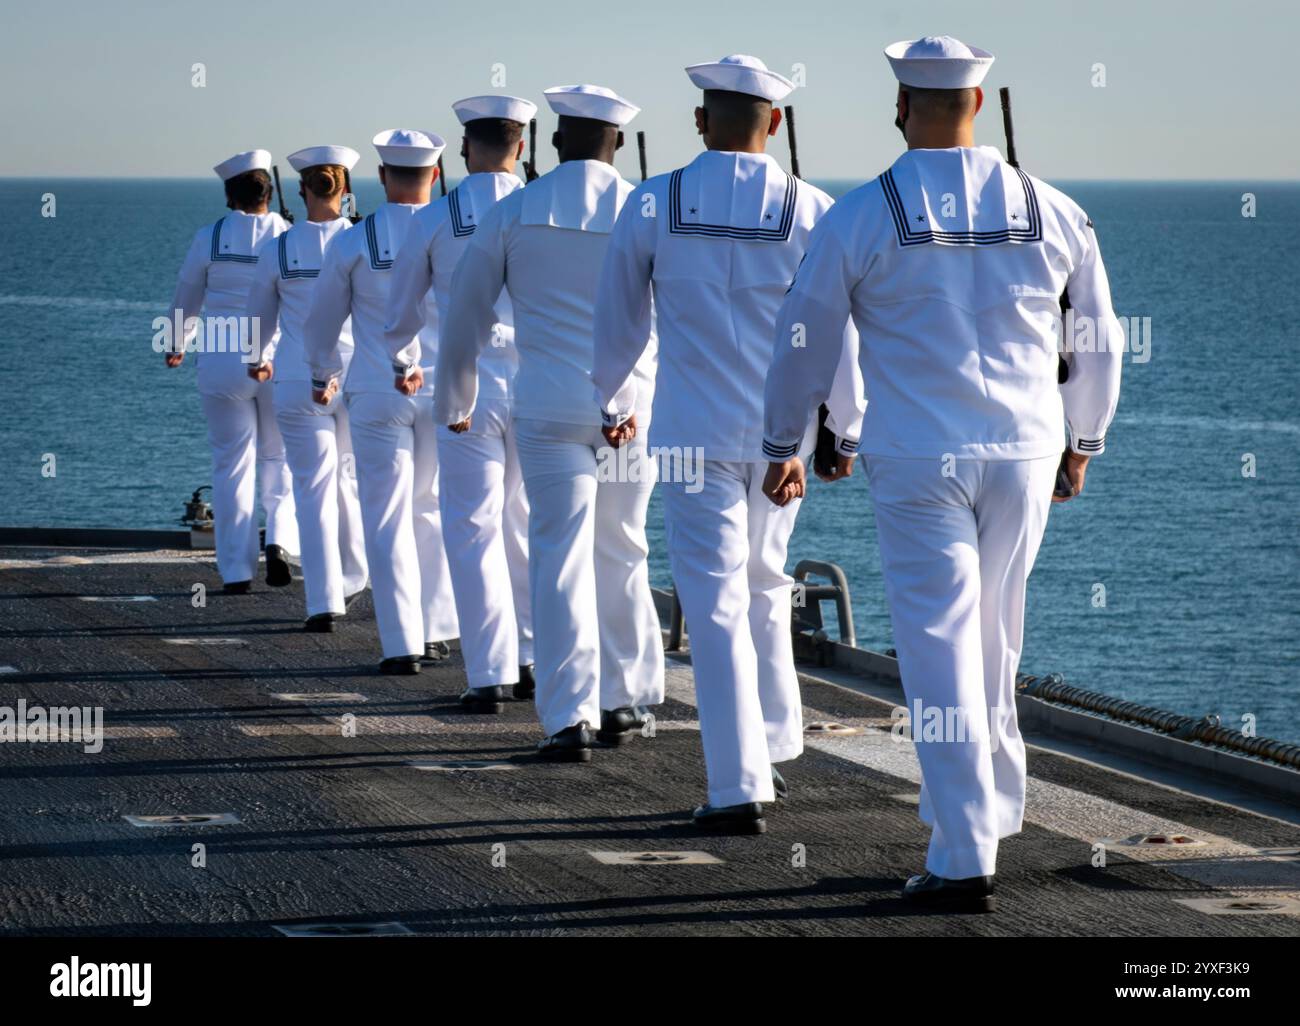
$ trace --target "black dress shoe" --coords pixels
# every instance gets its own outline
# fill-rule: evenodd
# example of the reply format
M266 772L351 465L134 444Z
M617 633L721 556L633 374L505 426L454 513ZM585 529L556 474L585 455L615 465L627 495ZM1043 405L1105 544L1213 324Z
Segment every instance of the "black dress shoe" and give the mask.
M304 631L310 633L332 633L335 629L336 614L325 612L310 616L304 623Z
M513 686L513 696L516 700L525 701L532 701L535 696L535 681L533 664L519 666L519 681Z
M460 696L460 703L466 712L495 714L501 712L504 695L504 687L499 685L478 687L468 687Z
M421 673L421 661L418 655L407 655L398 657L391 657L382 660L379 669L382 674L391 675L415 675Z
M631 706L601 711L601 724L596 736L600 743L610 746L619 746L630 742L645 722L645 709Z
M699 828L718 833L763 834L767 830L761 803L754 802L721 807L715 807L706 804L695 808L693 815L693 823Z
M592 738L585 720L578 724L564 729L538 743L537 749L539 758L547 761L568 762L589 762L591 758L591 750Z
M787 783L782 775L774 765L772 771L772 777L775 796L780 799L784 799L789 797L789 788Z
M914 904L939 911L991 913L995 908L993 875L959 879L946 879L927 872L910 878L903 889L903 898Z
M248 594L251 590L251 581L228 582L223 583L223 592L230 594Z
M427 664L432 664L440 662L448 658L451 653L448 643L444 641L427 642L421 661Z
M283 587L289 585L292 581L292 574L285 550L279 546L274 544L266 546L266 581L269 586L276 587Z

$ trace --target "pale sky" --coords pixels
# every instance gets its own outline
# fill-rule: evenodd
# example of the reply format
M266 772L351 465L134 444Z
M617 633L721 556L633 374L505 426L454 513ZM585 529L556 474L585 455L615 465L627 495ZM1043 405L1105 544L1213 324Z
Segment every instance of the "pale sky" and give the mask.
M0 176L205 176L213 164L236 151L267 147L284 169L284 154L302 146L338 142L362 151L359 177L373 177L377 160L369 141L381 128L412 127L434 130L451 140L449 175L460 176L453 100L480 92L509 92L538 102L540 169L554 165L548 139L555 122L540 93L547 86L588 82L609 86L644 109L628 128L647 132L651 174L682 165L700 149L690 115L700 96L681 69L734 52L754 54L788 77L800 65L806 84L794 93L804 176L866 180L890 164L902 147L891 120L895 84L881 51L889 42L929 34L952 34L997 56L986 82L987 105L977 122L977 141L1003 146L996 89L1012 86L1019 156L1026 169L1048 179L1300 179L1300 90L1295 83L1300 7L1294 0L1215 2L914 0L879 5L862 0L668 0L636 3L390 0L80 2L45 0L37 4L7 4L0 30ZM619 164L629 177L636 173L632 138ZM206 66L206 87L193 88L191 66ZM504 66L505 87L492 84L495 65ZM1094 86L1097 64L1104 65L1105 87ZM784 163L784 138L771 151Z

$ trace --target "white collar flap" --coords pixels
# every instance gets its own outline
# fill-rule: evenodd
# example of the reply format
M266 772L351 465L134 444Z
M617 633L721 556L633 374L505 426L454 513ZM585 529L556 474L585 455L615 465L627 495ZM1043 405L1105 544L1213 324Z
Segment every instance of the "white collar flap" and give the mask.
M634 187L622 178L612 165L598 160L568 160L525 187L520 224L546 226L605 234L612 232L623 202Z

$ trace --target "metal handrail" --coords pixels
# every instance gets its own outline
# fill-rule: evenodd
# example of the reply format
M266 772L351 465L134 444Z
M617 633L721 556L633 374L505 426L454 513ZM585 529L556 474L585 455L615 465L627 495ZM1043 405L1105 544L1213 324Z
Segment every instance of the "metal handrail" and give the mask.
M793 587L800 600L794 603L791 629L797 632L801 625L817 632L823 629L820 607L822 601L835 601L841 644L856 646L849 588L846 576L842 568L835 564L816 560L802 560L795 566ZM674 584L671 594L672 601L668 619L667 651L681 651L687 634L681 604ZM831 583L820 585L808 583L808 577L813 574L828 578Z

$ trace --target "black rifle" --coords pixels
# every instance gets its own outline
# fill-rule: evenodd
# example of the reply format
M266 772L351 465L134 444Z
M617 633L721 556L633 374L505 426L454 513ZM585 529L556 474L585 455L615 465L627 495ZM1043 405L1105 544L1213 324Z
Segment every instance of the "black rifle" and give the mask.
M529 156L525 163L525 181L530 182L539 177L536 162L536 149L537 121L534 117L529 123L529 137L528 150Z
M999 92L1007 150L1007 161L1014 169L1020 167L1015 148L1014 131L1012 120L1010 91L1008 87L1001 87ZM1062 455L1057 475L1054 494L1061 497L1072 497L1075 493L1066 473L1068 448ZM1058 385L1067 382L1069 375L1069 365L1058 352ZM1058 299L1064 326L1066 313L1071 307L1067 288Z
M278 201L280 216L287 222L291 224L294 222L294 217L285 204L283 193L280 183L280 176L278 170L278 166L272 165L272 172L275 191Z
M438 177L441 196L446 196L447 192L447 188L442 154L440 154L437 164L438 172Z
M792 105L787 105L784 109L790 155L791 173L796 178L801 178L799 164L794 109Z
M647 163L646 140L644 131L637 131L637 137L638 153L641 178L642 182L646 181L648 176L647 169Z
M826 426L830 410L824 402L818 409L818 431L813 457L813 468L819 474L828 476L834 473L838 456L836 435ZM801 178L799 163L794 109L791 104L784 107L786 129L790 155L791 173L796 179Z
M350 198L351 208L349 219L353 225L363 220L359 212L358 205L356 197L354 193L349 170L345 167L345 186L347 194Z

